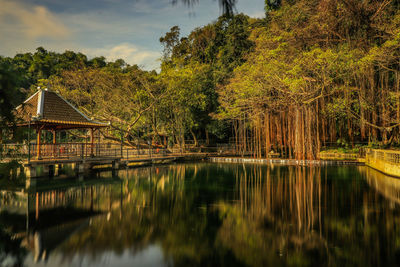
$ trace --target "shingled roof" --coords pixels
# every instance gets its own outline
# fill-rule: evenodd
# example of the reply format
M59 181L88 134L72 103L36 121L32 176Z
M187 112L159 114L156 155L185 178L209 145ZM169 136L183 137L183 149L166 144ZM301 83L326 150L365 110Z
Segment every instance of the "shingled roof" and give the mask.
M20 126L26 126L30 120L32 125L42 125L48 128L59 129L86 128L96 128L109 126L106 124L94 121L90 119L61 96L58 93L47 90L38 90L35 94L30 97L21 105L16 108L16 116Z

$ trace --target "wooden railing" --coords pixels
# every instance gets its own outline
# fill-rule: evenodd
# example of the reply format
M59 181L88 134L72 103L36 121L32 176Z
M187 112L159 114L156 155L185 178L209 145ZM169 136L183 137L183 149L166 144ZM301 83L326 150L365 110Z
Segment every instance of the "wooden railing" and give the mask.
M42 144L39 146L36 144L4 144L0 145L0 159L8 158L15 159L42 159L59 158L61 159L70 158L105 157L122 157L122 149L121 145L112 143L97 144L83 143L59 143L55 144Z
M27 145L19 144L0 144L0 160L5 159L16 159L27 158L29 153L29 150Z
M160 148L143 149L143 148L138 149L130 147L122 146L120 144L112 143L93 144L87 143L60 143L56 144L41 144L39 148L37 144L0 144L0 161L5 159L36 160L40 159L44 160L49 159L64 159L79 158L104 157L112 157L126 159L128 159L162 157L169 155L183 155L185 150L180 150Z
M169 156L178 156L198 154L235 155L235 151L230 147L223 144L218 144L214 146L190 148L135 148L126 146L116 143L100 143L95 144L87 143L63 143L49 144L47 143L41 144L39 150L37 144L0 144L0 161L13 159L22 160L32 160L63 159L101 157L112 157L131 160L132 159L153 158L157 158ZM278 157L280 154L275 153L270 155L270 157ZM241 153L240 155L251 156L251 154L245 154Z
M62 143L58 144L42 144L39 152L37 144L32 144L30 149L31 153L31 157L37 158L40 152L40 158L69 158L78 157L82 158L93 157L107 157L111 156L116 157L121 156L121 145L109 143L101 144L79 143Z

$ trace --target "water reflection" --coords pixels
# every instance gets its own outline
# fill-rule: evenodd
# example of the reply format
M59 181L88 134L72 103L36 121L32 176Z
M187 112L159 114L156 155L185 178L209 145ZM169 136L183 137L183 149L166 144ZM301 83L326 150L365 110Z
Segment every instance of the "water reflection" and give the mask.
M391 206L394 206L394 203L400 204L400 179L394 177L388 176L371 168L367 168L364 170L366 173L366 180L370 186L374 188L383 196L387 199L393 202Z
M8 239L20 241L14 257L24 265L61 266L130 266L134 263L141 266L172 266L273 266L311 266L318 265L395 266L400 259L400 215L399 211L400 181L364 167L293 167L229 164L182 164L125 170L118 172L118 180L107 173L98 174L96 179L87 179L54 189L58 182L51 185L39 185L27 192L1 191L0 224L4 225L2 234L14 237Z

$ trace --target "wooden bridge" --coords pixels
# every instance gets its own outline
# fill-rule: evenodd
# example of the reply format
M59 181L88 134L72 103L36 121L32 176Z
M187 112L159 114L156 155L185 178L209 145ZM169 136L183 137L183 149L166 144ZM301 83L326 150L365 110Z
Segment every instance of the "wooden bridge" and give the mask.
M72 164L77 174L96 167L108 166L118 170L120 165L127 165L139 162L172 161L184 156L180 153L173 153L168 150L159 148L135 149L116 143L106 143L98 137L95 141L96 132L99 136L100 129L108 127L108 124L91 120L56 92L40 89L22 104L16 108L15 113L19 127L28 128L28 139L22 144L0 144L0 161L18 160L23 163L27 176L31 178L42 176L47 176L52 173L57 174L58 169L64 164ZM89 138L82 142L61 142L60 133L74 129L87 130ZM32 129L36 131L36 137L32 141L30 137ZM52 141L48 142L49 133L51 133ZM47 144L45 136L47 132Z
M33 178L41 176L57 175L64 164L72 164L77 175L91 169L106 168L118 169L122 166L127 166L135 164L149 164L159 162L169 162L178 160L187 157L193 157L194 153L183 153L162 148L137 149L113 143L98 144L84 143L60 143L58 144L41 144L40 149L40 158L38 158L38 149L36 144L14 144L0 145L0 160L3 161L17 160L21 162L25 168L25 172L28 178ZM196 157L205 157L206 153L196 153Z

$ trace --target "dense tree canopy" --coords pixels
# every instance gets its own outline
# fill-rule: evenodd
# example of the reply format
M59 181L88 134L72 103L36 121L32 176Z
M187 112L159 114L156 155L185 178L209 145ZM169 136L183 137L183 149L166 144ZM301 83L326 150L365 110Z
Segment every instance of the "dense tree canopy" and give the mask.
M15 120L14 119L13 109L22 101L24 94L19 88L22 79L18 74L14 66L3 61L3 57L0 57L0 128L8 130Z
M312 159L317 157L322 144L343 139L352 144L356 141L381 141L385 144L397 142L400 104L399 100L399 10L397 1L327 1L283 1L280 7L271 5L272 1L266 1L268 16L268 27L258 27L253 30L250 39L256 43L256 49L246 57L247 61L235 70L233 79L219 90L222 109L221 116L235 120L237 140L241 141L244 150L250 149L258 156L266 155L272 148L290 157Z
M12 58L0 58L2 65L17 76L18 84L10 87L35 88L43 85L59 92L95 119L111 123L113 131L104 134L107 138L118 139L122 136L131 146L143 139L157 140L162 136L169 136L172 144L184 145L186 139L192 139L197 146L199 139L206 139L206 143L234 141L237 150L242 154L250 152L257 157L266 157L273 150L284 156L301 159L317 159L321 147L333 144L352 146L362 143L393 145L399 144L400 106L400 1L316 0L265 0L266 19L253 19L241 14L231 16L223 15L214 22L194 30L187 36L181 36L179 26L175 26L159 39L164 48L160 73L144 71L121 60L108 63L104 57L88 59L84 54L67 51L63 53L50 52L40 47L33 53L18 54ZM10 113L10 109L16 105L12 100L6 100L2 111Z

